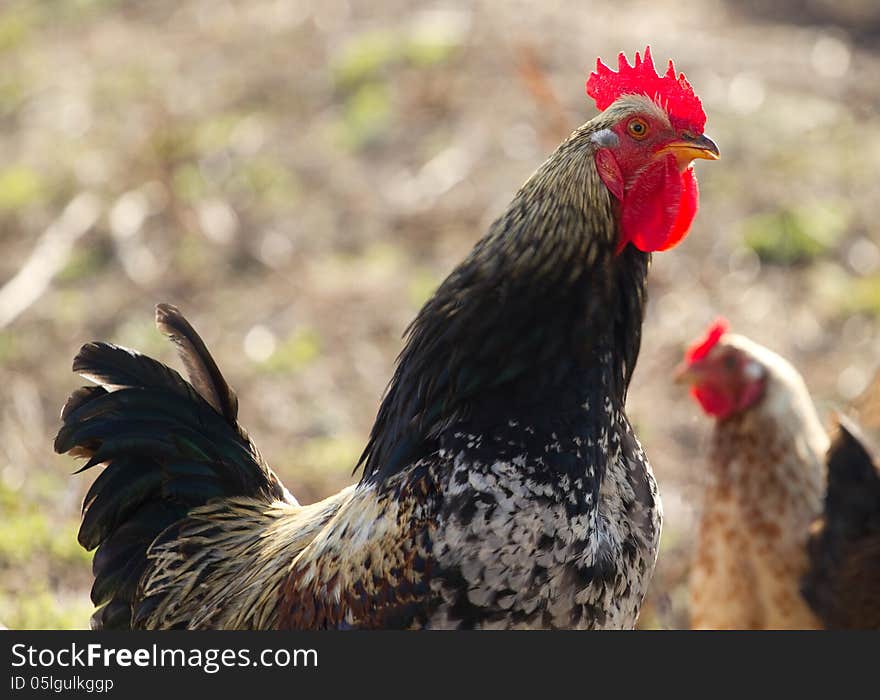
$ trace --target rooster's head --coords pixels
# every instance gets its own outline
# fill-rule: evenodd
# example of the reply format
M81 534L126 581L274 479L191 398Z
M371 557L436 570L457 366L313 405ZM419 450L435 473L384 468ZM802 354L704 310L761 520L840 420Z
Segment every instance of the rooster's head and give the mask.
M616 73L598 59L596 69L586 82L587 94L594 99L598 109L603 110L599 126L592 137L596 147L594 158L600 179L620 204L620 229L619 251L630 242L644 252L665 250L677 244L687 233L698 207L698 188L691 164L694 159L718 159L719 149L703 132L706 119L701 103L683 74L677 74L671 59L666 73L661 76L657 73L648 46L643 58L636 52L634 65L630 65L623 52L619 56L619 66Z

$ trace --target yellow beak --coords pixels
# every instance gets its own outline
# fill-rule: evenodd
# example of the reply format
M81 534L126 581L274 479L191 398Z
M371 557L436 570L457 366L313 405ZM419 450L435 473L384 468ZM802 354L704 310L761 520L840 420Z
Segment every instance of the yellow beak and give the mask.
M693 363L684 360L678 364L673 373L673 379L674 383L692 385L698 382L702 374L702 368L699 362Z
M685 168L695 159L717 160L720 156L718 146L710 139L703 135L688 137L667 144L657 152L657 156L668 154L674 154L681 170Z

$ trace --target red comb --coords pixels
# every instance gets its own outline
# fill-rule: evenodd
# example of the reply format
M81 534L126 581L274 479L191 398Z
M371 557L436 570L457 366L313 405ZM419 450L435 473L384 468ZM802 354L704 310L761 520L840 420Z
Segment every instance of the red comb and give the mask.
M726 333L729 328L729 322L724 318L718 317L707 330L705 336L690 346L685 353L685 360L689 365L704 358L718 342L722 336Z
M595 100L596 107L600 110L604 110L623 94L643 94L665 107L670 116L682 121L702 132L706 119L701 103L682 72L677 75L673 62L669 61L667 72L662 77L656 72L650 50L650 46L646 46L643 60L636 51L634 65L630 65L624 53L619 54L618 72L614 72L598 58L595 72L591 73L586 84L587 94Z

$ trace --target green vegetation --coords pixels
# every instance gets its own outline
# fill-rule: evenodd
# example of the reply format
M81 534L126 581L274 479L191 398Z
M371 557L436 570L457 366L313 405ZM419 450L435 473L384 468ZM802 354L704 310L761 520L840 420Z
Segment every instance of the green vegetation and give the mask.
M743 233L746 244L766 262L788 265L810 261L822 255L837 243L847 228L849 217L847 212L841 205L825 203L781 210L777 212L752 216L743 222Z
M51 524L47 516L41 513L30 513L22 512L0 520L0 563L5 566L23 566L36 557L47 556L58 562L60 566L90 561L90 555L77 544L76 537L77 524L72 521L61 528Z
M339 54L330 68L337 88L344 93L343 111L332 132L334 140L345 149L354 150L369 144L383 135L390 126L392 114L392 100L387 76L394 70L407 67L422 69L441 64L450 59L462 42L457 33L427 26L423 28L409 31L384 30L367 32L350 41Z
M873 275L868 277L851 279L848 285L841 292L839 303L840 308L844 315L856 313L867 313L880 318L880 275Z
M338 474L341 472L350 473L354 467L363 449L364 441L360 436L336 435L338 436L325 436L304 441L301 447L297 450L298 460L309 470Z
M6 12L0 15L0 53L10 51L16 48L26 40L31 27L32 19L35 13L32 11L26 11L24 7L20 7L14 12Z
M262 205L275 210L282 210L297 206L300 187L295 174L287 167L269 157L258 157L248 161L240 171L233 176L231 186L253 196Z
M73 250L66 264L55 278L60 283L69 283L87 279L99 273L101 269L110 263L111 257L109 248L82 243L82 246Z
M369 80L375 80L381 71L403 56L403 46L399 38L389 31L380 31L363 34L352 41L345 47L337 58L332 68L337 85L348 88Z
M399 31L383 30L364 33L349 42L337 57L332 67L333 73L337 86L348 89L369 81L379 80L383 73L398 65L408 65L423 67L439 64L449 59L461 45L461 38L455 33L427 27L413 31Z
M336 124L333 131L336 142L345 149L354 150L370 143L386 132L391 120L391 106L388 90L382 83L368 83L358 87L346 98L341 117Z
M408 287L408 295L410 302L414 307L419 308L431 297L441 281L437 275L426 269L422 268L417 268L411 275Z
M321 353L321 340L319 334L313 329L305 327L299 328L277 347L271 356L262 364L262 368L268 372L281 373L288 373L300 371L308 367Z
M173 177L173 185L175 193L184 200L190 202L194 202L200 199L206 195L208 188L204 178L198 166L193 163L186 163L175 170Z
M0 212L20 209L40 199L45 189L44 183L40 175L32 169L22 165L15 165L0 171Z
M18 357L20 345L15 334L3 329L0 333L0 366L6 363L10 363Z
M0 621L10 629L47 630L65 630L88 629L90 616L95 609L86 597L71 594L63 597L51 592L41 581L35 580L35 590L23 591L14 595L6 594L0 589Z
M77 593L71 600L63 600L61 589L50 589L50 583L62 581L76 589L83 580L92 556L81 548L76 539L78 523L74 518L59 522L50 504L51 497L60 497L58 479L44 475L44 479L35 479L24 488L12 488L0 479L0 552L0 623L14 629L80 629L88 626L88 618L93 608L87 598Z

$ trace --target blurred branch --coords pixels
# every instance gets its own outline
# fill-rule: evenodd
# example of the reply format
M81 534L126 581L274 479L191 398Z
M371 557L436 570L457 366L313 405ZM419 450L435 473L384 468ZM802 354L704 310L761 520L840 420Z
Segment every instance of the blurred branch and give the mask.
M6 327L45 293L54 277L67 263L74 243L92 228L100 215L100 203L96 195L86 192L78 195L67 205L61 215L43 232L28 259L16 274L0 288L0 328Z
M542 124L540 128L542 140L551 147L558 144L560 140L568 136L572 129L566 111L551 84L538 52L534 46L526 43L520 43L515 47L518 74L532 97L541 109Z

